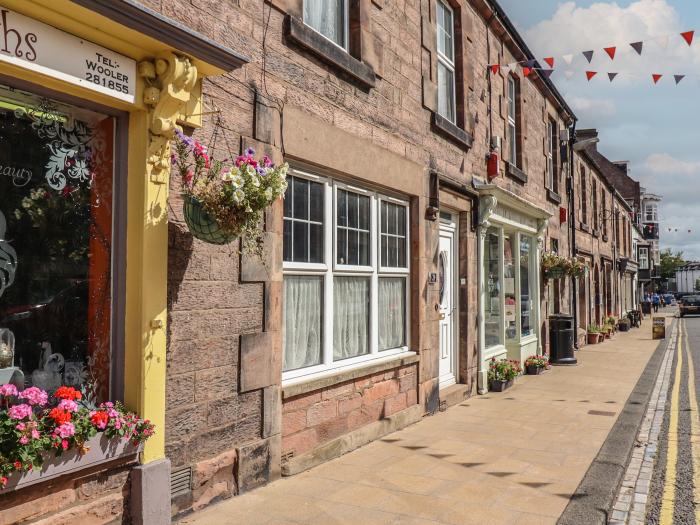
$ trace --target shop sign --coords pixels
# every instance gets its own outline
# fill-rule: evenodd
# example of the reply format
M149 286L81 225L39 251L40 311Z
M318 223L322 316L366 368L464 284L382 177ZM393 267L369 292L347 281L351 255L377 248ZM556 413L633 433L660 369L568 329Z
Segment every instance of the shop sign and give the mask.
M4 8L0 8L0 61L18 66L102 93L127 102L133 103L135 99L136 70L136 62L129 58L50 26Z
M666 321L665 317L654 317L652 326L653 334L653 340L661 339L665 339L666 335Z
M498 204L495 211L495 214L508 221L522 225L533 229L537 228L536 220L521 213L513 209L504 206L500 204Z

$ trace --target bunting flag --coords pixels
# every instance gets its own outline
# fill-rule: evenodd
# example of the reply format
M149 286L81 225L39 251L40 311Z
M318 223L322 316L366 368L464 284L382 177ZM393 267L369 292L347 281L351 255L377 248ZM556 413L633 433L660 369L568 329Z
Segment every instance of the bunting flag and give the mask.
M663 76L662 74L652 74L652 77L654 84L657 84L659 81Z
M607 53L611 60L614 60L616 52L616 47L608 47L603 49Z
M530 69L533 69L536 63L536 59L531 59L524 62L524 66Z
M597 75L597 72L593 71L586 71L586 75L589 82L590 82L591 79Z
M675 75L674 76L675 84L678 85L685 77L685 75L681 75L677 74Z
M694 31L686 31L688 32L681 33L682 38L686 41L689 46L691 46L693 41L694 35Z
M500 65L498 64L494 64L489 66L492 74L498 74L498 73L500 69Z
M640 55L642 54L643 46L643 42L641 41L638 42L630 43L630 46Z
M545 63L546 63L550 66L549 67L553 69L554 67L555 61L554 57L547 57L543 59Z
M549 79L555 70L553 69L543 69L539 70L540 74Z
M569 80L574 76L574 71L568 70L564 72L566 79Z
M562 57L565 62L570 65L572 63L574 56L573 54L566 54L568 55L563 55Z
M609 72L608 75L610 82L612 82L618 74L619 73L613 72Z
M527 77L530 75L533 70L532 68L528 67L523 67L522 70L524 76Z
M583 51L582 53L589 63L591 63L594 53L593 49L588 51Z

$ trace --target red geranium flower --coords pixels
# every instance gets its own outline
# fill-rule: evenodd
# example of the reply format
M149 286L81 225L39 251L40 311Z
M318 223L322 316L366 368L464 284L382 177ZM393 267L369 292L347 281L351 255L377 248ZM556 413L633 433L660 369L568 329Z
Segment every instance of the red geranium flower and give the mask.
M53 393L54 397L61 399L79 400L82 399L82 393L74 388L73 387L61 386Z
M107 413L103 411L97 411L92 414L90 419L93 425L100 429L105 429L109 421L109 417Z
M15 469L16 470L20 470L22 467L22 465L20 461L15 461L13 465Z
M56 407L49 412L49 417L54 420L57 426L67 423L71 421L71 413L66 410Z

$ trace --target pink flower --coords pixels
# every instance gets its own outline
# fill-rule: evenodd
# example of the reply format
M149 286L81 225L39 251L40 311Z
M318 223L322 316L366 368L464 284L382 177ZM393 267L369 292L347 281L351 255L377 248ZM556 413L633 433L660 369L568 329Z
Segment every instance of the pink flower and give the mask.
M23 431L26 429L26 425L23 423L18 423L15 428L19 431Z
M47 403L48 399L47 393L43 390L37 387L29 387L18 394L21 399L25 399L32 405L36 405L43 406Z
M73 436L75 433L75 428L72 423L68 422L61 425L54 430L55 434L62 438L67 438Z
M19 439L19 443L23 445L25 445L29 442L29 438L27 436L23 436Z
M266 155L263 158L263 163L264 167L268 168L273 166L272 160Z
M68 399L64 399L59 402L58 407L59 408L73 413L78 411L79 408L77 403L75 401Z
M0 386L0 395L5 396L17 396L18 392L17 388L12 384L4 384Z
M30 405L24 404L20 404L11 407L8 411L8 415L11 419L15 419L20 420L27 418L32 414L32 409Z
M31 431L31 435L32 439L40 439L41 436L39 431L35 429L32 429Z
M63 450L67 450L69 446L69 442L67 440L63 439L61 442L61 446Z

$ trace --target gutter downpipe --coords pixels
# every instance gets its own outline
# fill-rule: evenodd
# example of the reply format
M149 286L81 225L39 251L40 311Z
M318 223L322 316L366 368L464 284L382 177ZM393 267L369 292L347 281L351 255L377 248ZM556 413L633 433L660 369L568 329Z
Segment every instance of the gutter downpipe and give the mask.
M577 254L576 237L575 197L575 178L574 145L576 141L576 129L577 119L574 117L571 129L571 134L569 142L570 155L569 156L569 170L570 174L569 183L569 211L570 215L569 219L571 228L570 239L571 252L572 258L576 258ZM578 332L578 303L577 299L578 295L577 291L578 283L578 279L572 275L570 298L571 309L573 317L574 339L574 348L579 351Z

